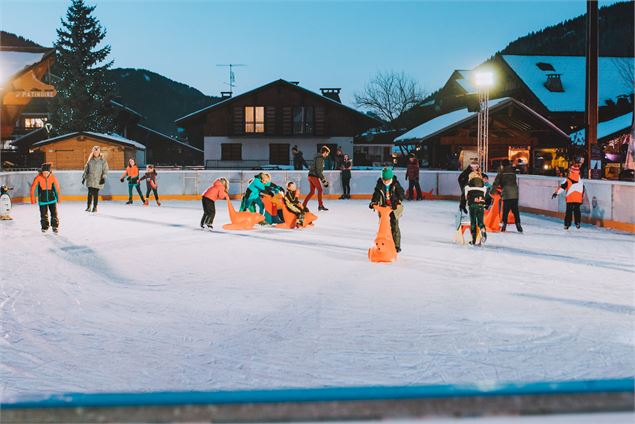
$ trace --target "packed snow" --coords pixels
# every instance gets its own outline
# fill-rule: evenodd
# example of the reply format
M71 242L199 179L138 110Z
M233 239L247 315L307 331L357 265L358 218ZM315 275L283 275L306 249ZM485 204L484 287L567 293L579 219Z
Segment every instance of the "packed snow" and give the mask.
M373 243L379 221L363 201L330 201L313 228L287 231L264 226L248 232L224 232L221 224L228 222L226 205L218 202L214 233L199 228L201 202L166 202L161 207L102 202L98 214L85 213L83 202L60 203L60 234L40 233L37 206L15 205L12 221L2 221L1 332L1 362L2 401L8 401L27 395L68 392L195 390L372 385L396 385L617 378L632 376L635 368L633 279L635 236L592 227L564 232L560 220L523 214L524 235L514 232L491 234L484 248L453 244L455 201L407 202L401 222L403 252L394 264L369 263L366 251Z

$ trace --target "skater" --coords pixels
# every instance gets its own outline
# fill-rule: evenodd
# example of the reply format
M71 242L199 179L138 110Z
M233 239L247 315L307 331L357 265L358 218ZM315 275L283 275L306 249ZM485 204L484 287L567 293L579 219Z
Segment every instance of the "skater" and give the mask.
M296 194L298 194L297 189L295 182L291 181L287 183L286 189L287 188L286 192L284 196L284 200L286 208L297 217L296 226L298 228L303 227L304 223L305 213L309 211L300 201Z
M401 252L400 243L401 241L399 225L399 220L403 213L404 190L398 181L391 168L384 168L381 173L381 177L377 181L369 208L373 209L375 205L382 206L390 206L392 210L390 217L391 230L394 243L397 252Z
M108 164L101 152L100 146L94 146L84 168L84 171L82 177L82 184L85 183L88 189L87 204L86 212L97 212L98 199L99 195L99 190L104 187L106 178L109 170Z
M423 200L422 193L419 182L420 176L420 167L419 162L415 155L411 153L407 166L406 176L406 180L408 180L409 185L406 199L410 201L414 199L414 195L413 190L417 189L416 190L417 195L415 200Z
M469 179L469 173L479 170L479 166L477 160L472 160L469 166L464 169L461 173L458 178L458 182L460 189L460 193L461 193L459 209L464 213L467 214L468 212L466 207L465 188L467 186Z
M145 175L139 179L139 184L142 180L146 180L146 197L144 202L144 206L148 206L149 202L150 195L151 191L154 195L157 206L161 206L158 196L158 186L156 181L157 175L154 165L147 165Z
M484 183L482 174L478 171L473 171L469 176L467 185L465 188L465 195L467 204L469 209L470 223L470 228L472 240L469 244L472 245L477 245L477 240L478 230L480 230L481 238L478 245L485 242L487 237L486 232L486 228L484 222L484 211L488 194Z
M261 215L264 215L265 206L260 196L267 194L272 195L280 191L280 187L271 183L271 177L269 173L261 172L254 177L249 183L248 187L243 197L241 204L240 211L246 211L248 210L255 211L255 207L257 206Z
M297 145L294 145L292 149L293 160L293 164L294 170L303 170L304 167L309 168L309 167L306 161L303 156L303 152L298 149Z
M14 189L12 187L8 187L5 185L0 186L0 220L10 220L14 219L10 215L12 206L11 199L9 195L9 191Z
M40 215L41 229L43 233L47 231L50 225L54 233L58 233L59 221L57 209L57 204L60 200L60 188L58 180L51 171L51 163L43 163L40 171L33 181L31 186L30 193L31 203L36 204L36 198L40 211ZM48 211L51 214L50 223L49 222Z
M316 155L309 171L308 178L310 185L310 191L303 201L303 205L305 208L317 190L318 204L318 211L328 211L328 209L324 206L322 198L323 188L321 186L328 187L328 182L324 176L325 160L330 155L330 149L326 146L322 146L320 153Z
M341 146L338 146L335 156L334 161L334 170L341 170L343 165L344 159L344 154Z
M229 182L227 178L222 177L215 180L210 187L209 186L202 195L203 216L200 223L200 227L203 228L213 229L213 223L215 216L215 200L229 200L228 190L229 192Z
M119 180L123 183L126 177L128 181L128 186L129 198L127 204L133 204L133 200L132 195L133 188L136 188L142 203L145 204L145 199L140 188L139 177L139 170L135 162L135 159L129 158L129 163L126 169Z
M496 188L501 187L502 191L503 209L503 224L500 231L505 233L509 214L510 210L513 213L517 230L519 233L523 233L518 206L519 191L516 173L509 160L505 158L502 162L502 166L495 179L493 185Z
M563 192L565 192L566 200L566 211L564 221L564 229L567 230L570 228L572 221L572 215L574 220L576 228L580 230L581 224L581 212L580 208L583 202L584 191L585 191L584 185L580 177L580 163L578 159L571 167L568 172L568 176L562 183L556 192L552 194L552 199L554 199Z
M348 154L344 154L342 164L340 168L341 172L341 177L342 183L343 193L340 199L350 199L350 182L351 178L352 162L350 159Z

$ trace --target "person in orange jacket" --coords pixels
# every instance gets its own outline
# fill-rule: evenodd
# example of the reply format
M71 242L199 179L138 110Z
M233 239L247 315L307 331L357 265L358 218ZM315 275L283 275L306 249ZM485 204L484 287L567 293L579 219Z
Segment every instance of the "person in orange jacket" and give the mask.
M585 189L583 183L580 178L580 165L579 161L576 161L569 170L567 177L562 183L556 192L552 194L552 199L554 199L560 194L564 192L566 193L566 209L564 221L564 229L568 230L572 222L572 215L573 215L576 228L580 230L581 224L581 212L580 208L583 202L584 191Z
M229 183L227 178L222 177L215 180L211 186L207 188L205 192L202 195L202 204L204 213L200 223L201 228L213 229L212 225L215 217L215 201L221 199L228 199Z
M127 167L119 180L123 183L126 177L128 181L128 186L129 198L127 204L133 204L132 195L133 188L136 188L142 203L145 203L145 199L140 188L139 175L139 170L134 158L130 158L129 163Z
M43 233L47 231L50 225L54 233L58 233L59 221L57 210L57 203L60 202L60 188L59 183L55 175L51 171L51 163L43 163L40 171L33 181L31 185L30 193L31 203L36 204L36 198L39 205L41 228ZM48 211L51 215L50 224L49 223Z

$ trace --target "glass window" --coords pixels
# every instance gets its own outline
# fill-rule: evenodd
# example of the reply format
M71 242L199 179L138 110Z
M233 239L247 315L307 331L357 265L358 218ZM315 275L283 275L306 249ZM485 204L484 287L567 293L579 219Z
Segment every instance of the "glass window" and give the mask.
M264 106L245 106L245 133L265 133L265 124L264 120L265 116Z
M314 110L313 106L299 106L293 108L293 129L294 135L312 135L314 126Z
M226 161L238 161L242 160L242 144L238 143L221 143L221 160Z
M269 160L271 165L289 165L290 161L290 144L270 144L270 156Z

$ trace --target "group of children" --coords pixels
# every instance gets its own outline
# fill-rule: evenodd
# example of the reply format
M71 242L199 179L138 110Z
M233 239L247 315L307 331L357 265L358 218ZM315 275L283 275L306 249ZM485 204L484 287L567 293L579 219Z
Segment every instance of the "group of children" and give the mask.
M150 193L152 193L158 206L162 205L161 204L158 197L157 174L154 165L147 165L145 174L141 177L135 159L130 158L129 163L120 179L122 184L126 178L128 182L128 191L129 197L126 204L133 204L133 190L135 188L142 202L146 207L149 203ZM146 180L146 192L145 199L140 186L142 180Z

